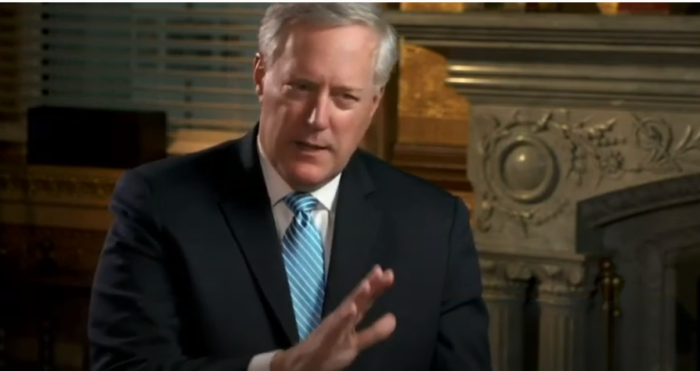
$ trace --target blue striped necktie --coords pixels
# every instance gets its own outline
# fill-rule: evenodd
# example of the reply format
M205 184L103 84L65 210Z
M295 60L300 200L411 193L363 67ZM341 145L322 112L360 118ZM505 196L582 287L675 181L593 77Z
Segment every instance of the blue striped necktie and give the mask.
M318 202L313 196L307 193L295 193L287 196L284 200L294 214L294 218L282 238L283 254L300 341L305 339L320 323L325 289L324 260L324 253L322 237L314 223L312 214Z

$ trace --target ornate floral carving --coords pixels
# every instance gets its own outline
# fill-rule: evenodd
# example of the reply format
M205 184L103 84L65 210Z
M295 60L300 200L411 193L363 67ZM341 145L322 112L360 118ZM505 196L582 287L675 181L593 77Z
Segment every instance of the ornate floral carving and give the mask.
M641 117L633 114L634 120L634 137L639 148L648 152L648 157L642 170L665 173L668 172L684 172L683 168L680 163L681 162L690 160L688 154L692 152L696 152L700 151L700 130L695 131L691 125L686 125L682 135L679 140L675 141L673 129L664 119L657 117Z
M615 118L598 123L591 124L589 118L578 121L571 120L569 111L563 110L563 120L550 122L552 127L560 131L563 136L571 154L566 177L571 179L578 185L583 185L584 181L589 170L593 167L597 173L596 185L606 177L618 177L623 173L624 159L615 147L625 144L625 137L613 136L613 132L616 122ZM550 120L553 118L553 113L547 113L545 117Z
M686 125L676 140L672 126L662 118L632 115L631 120L605 119L594 123L590 118L573 119L567 110L548 111L537 117L529 117L516 110L506 122L497 117L491 117L490 121L493 126L478 142L477 150L481 158L481 180L484 186L479 192L480 200L475 226L482 232L489 232L492 228L494 218L498 213L516 222L524 236L528 236L529 227L541 225L557 217L571 204L570 197L558 197L555 191L533 203L506 200L504 186L496 181L498 176L492 169L504 150L504 143L515 135L542 138L541 142L550 148L563 145L567 151L553 151L552 161L556 167L561 164L564 168L559 178L547 180L559 187L562 181L570 181L573 186L580 187L588 184L593 192L605 180L616 180L627 174L649 173L665 176L672 172L684 173L686 163L700 164L700 132L690 125ZM632 163L627 157L633 153L647 155L640 163ZM625 137L634 138L628 142Z
M482 160L481 172L485 188L482 192L479 214L476 220L476 227L485 233L491 229L491 221L496 211L515 220L527 237L529 224L540 225L558 216L569 204L568 198L552 198L532 206L521 203L515 204L502 202L501 190L495 185L489 172L497 158L500 144L505 140L515 135L520 135L537 137L542 134L555 132L561 136L571 155L565 177L581 185L589 168L593 167L598 170L598 183L604 176L615 177L622 172L623 158L613 147L624 144L626 139L611 135L616 121L612 119L597 123L591 123L589 119L575 121L571 119L568 110L550 111L535 119L525 116L517 109L507 122L503 122L497 117L490 118L494 128L486 133L478 143L478 152ZM563 160L555 157L551 159L553 167L558 167ZM554 184L559 182L556 171L550 181Z

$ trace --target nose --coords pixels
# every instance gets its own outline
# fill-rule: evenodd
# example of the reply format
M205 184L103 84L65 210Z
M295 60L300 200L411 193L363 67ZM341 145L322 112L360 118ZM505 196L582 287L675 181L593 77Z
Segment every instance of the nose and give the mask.
M328 126L329 122L329 109L328 105L330 100L326 94L318 94L312 105L311 110L309 114L308 120L308 124L318 130L323 130Z

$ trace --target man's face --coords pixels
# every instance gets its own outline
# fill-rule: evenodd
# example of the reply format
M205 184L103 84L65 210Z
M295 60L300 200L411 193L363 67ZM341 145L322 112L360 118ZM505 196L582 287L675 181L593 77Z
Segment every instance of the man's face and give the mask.
M299 25L290 29L281 55L267 69L262 57L256 57L254 75L257 93L261 102L260 133L261 145L271 163L290 186L299 190L311 190L320 186L341 172L358 146L370 124L382 93L373 83L375 54L378 44L378 39L371 29L359 25L328 28Z

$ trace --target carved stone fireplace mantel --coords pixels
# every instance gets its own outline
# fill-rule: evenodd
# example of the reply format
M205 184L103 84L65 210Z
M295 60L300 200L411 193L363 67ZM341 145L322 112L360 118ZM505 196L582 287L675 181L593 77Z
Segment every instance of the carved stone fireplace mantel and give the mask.
M700 19L687 17L624 16L614 17L591 15L481 13L447 14L394 12L388 16L405 42L439 52L448 59L449 76L444 82L471 101L468 175L474 190L474 225L476 242L484 259L481 269L488 284L495 266L515 260L532 267L501 280L522 280L533 276L539 278L539 357L537 363L539 371L605 370L603 338L596 338L597 317L581 303L594 283L589 264L596 256L612 255L628 283L621 301L627 314L620 325L618 366L620 371L675 371L674 315L669 306L675 294L674 267L681 255L700 244L700 233L683 244L664 243L677 234L691 235L700 222L690 223L692 213L700 214L699 187L690 190L693 174L700 174ZM606 220L605 210L589 206L604 199L606 204L627 203L631 194L650 184L688 192L671 192L656 203L637 198L626 210L627 214ZM572 261L579 261L577 284L556 291L542 272L564 272ZM522 366L506 361L513 356L494 348L494 370L519 371ZM518 338L521 326L495 321L491 333ZM674 232L672 219L685 214L684 230ZM551 255L568 258L550 260ZM508 352L518 347L510 344Z

